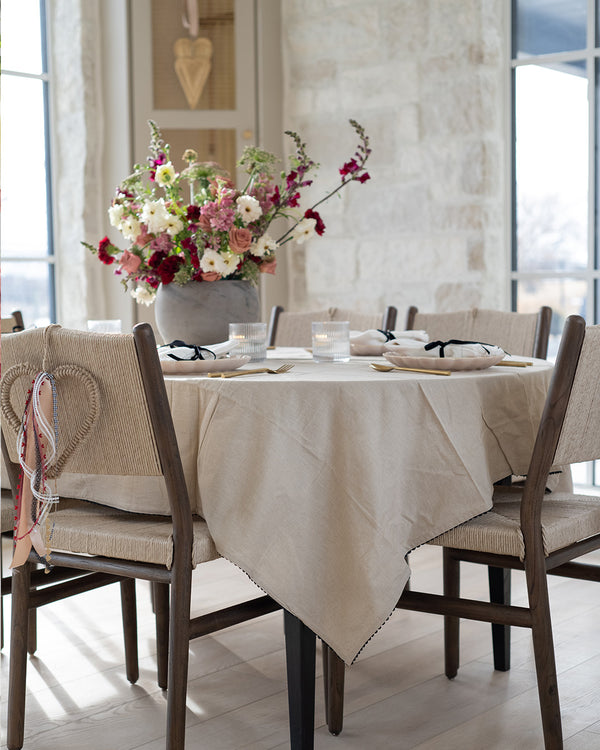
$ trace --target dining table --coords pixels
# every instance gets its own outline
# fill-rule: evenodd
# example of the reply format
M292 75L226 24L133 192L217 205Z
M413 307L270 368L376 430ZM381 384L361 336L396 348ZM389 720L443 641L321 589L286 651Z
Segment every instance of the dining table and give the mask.
M314 362L309 351L298 348L270 349L265 365L274 370L286 362L294 366L280 375L265 372L233 377L209 377L206 371L164 375L193 511L205 518L219 553L239 568L284 608L289 623L301 625L297 638L316 635L350 665L389 618L410 577L409 553L438 535L492 508L493 484L509 476L526 474L553 368L549 361L527 359L527 366L492 366L485 369L453 371L449 376L397 370L375 371L370 363L387 363L382 357L352 357L346 362ZM130 486L127 510L168 513L166 494L155 478ZM95 500L92 485L68 488L78 496ZM292 747L309 747L311 742L293 741ZM236 372L262 365L248 362Z

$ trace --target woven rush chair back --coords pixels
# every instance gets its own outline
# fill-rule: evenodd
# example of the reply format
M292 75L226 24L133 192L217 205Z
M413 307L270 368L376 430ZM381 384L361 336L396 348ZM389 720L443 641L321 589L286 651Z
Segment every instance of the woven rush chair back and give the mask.
M56 465L50 476L57 477L63 472L124 476L161 476L162 470L152 428L133 336L116 334L101 334L62 329L59 325L41 329L33 329L3 337L2 345L3 371L1 399L4 430L11 461L18 463L16 441L28 391L36 374L44 370L55 376L57 384L59 439L59 453Z
M570 464L600 459L600 325L586 328L585 340L578 359L577 368L561 433L554 458L554 465Z
M21 311L16 310L11 313L10 317L2 318L1 321L0 333L3 334L17 332L24 330L24 326L23 317Z
M409 308L407 324L407 329L424 329L432 340L442 340L457 339L482 342L497 345L510 354L520 356L530 356L546 359L552 311L550 307L544 306L536 313L518 313L475 308L467 310L444 313L419 313L416 307Z
M306 312L285 312L283 307L277 306L272 309L269 327L268 340L269 346L291 346L310 347L312 343L312 322L321 321L349 321L351 330L367 330L372 328L377 329L391 330L395 325L397 312L396 307L388 306L383 313L362 313L340 308L332 307L325 309Z

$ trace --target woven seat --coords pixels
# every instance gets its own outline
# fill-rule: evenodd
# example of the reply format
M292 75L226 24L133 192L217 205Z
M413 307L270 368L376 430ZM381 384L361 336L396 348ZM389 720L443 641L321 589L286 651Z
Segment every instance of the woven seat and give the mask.
M171 569L173 557L173 525L169 517L129 513L108 507L82 502L74 503L72 507L64 509L61 499L61 509L52 515L52 549L65 550L80 554L97 555L156 564ZM219 555L203 518L194 517L193 524L192 567L216 559Z
M493 509L433 539L429 543L434 545L516 557L523 561L526 553L520 519L522 490L499 487L495 489ZM600 497L576 495L565 493L551 493L545 500L542 507L541 525L543 549L546 556L558 550L600 533Z
M12 576L12 610L8 702L7 748L17 750L23 747L27 667L26 632L29 612L46 603L108 582L121 581L126 632L135 634L134 583L137 577L151 581L157 632L158 685L167 689L166 750L184 750L189 640L279 609L279 605L266 595L199 617L190 618L191 577L194 566L219 556L204 520L193 516L154 336L149 324L139 324L132 335L106 334L72 331L55 326L2 336L3 370L0 397L2 412L2 450L14 492L18 465L17 435L31 383L42 371L47 382L52 376L56 400L50 399L58 433L58 455L47 467L47 476L55 480L59 495L62 473L105 476L111 475L110 491L114 493L114 477L157 477L164 481L171 513L166 516L131 513L112 507L107 499L102 505L61 497L57 511L51 512L46 536L52 568L48 575L31 569L39 559L32 551L26 560L27 548L19 554ZM133 683L137 678L137 654L126 650L127 676ZM65 581L64 571L76 571L78 579ZM26 532L20 536L16 549L23 549ZM29 515L20 528L29 528Z
M394 328L397 314L396 307L388 306L383 313L362 313L350 310L332 307L326 309L303 312L285 312L283 306L276 306L272 308L267 339L269 346L283 346L306 347L312 346L312 322L321 321L349 321L351 330L358 330L379 329L390 330Z

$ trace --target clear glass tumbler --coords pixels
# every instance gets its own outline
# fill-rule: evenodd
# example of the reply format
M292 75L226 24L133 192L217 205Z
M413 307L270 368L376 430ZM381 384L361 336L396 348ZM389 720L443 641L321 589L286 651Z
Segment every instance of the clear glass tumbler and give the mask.
M229 340L237 342L239 345L232 354L234 355L250 355L252 361L261 361L266 359L267 345L267 323L253 322L251 323L229 323Z
M312 349L314 362L346 362L350 360L350 344L349 333L350 329L348 321L325 321L323 322L312 322Z

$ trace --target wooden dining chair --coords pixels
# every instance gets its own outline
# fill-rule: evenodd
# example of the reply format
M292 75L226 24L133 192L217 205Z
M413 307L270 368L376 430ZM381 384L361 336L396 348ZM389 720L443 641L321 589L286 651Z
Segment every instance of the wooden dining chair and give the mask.
M546 359L552 316L552 308L543 305L537 313L523 313L475 308L445 313L419 313L417 307L410 306L407 315L407 329L425 329L431 340L447 340L453 338L490 343L501 346L508 354ZM492 630L494 669L501 671L510 670L510 627L493 623ZM490 599L497 603L510 604L511 570L492 569L488 571L489 577ZM570 473L563 472L565 485L570 489Z
M491 510L433 539L428 544L443 546L443 595L406 589L397 603L399 609L444 615L445 673L450 679L456 676L459 664L459 622L461 618L531 628L545 750L561 750L563 746L560 708L547 580L547 574L600 582L600 566L575 560L585 554L600 549L600 497L546 492L548 477L553 467L600 459L600 392L598 388L598 373L600 369L600 326L587 327L581 316L570 316L567 320L524 486L496 486ZM460 561L510 570L524 570L528 595L527 606L518 606L460 598ZM337 701L339 696L330 695L330 699Z
M26 690L27 652L26 634L28 611L103 580L126 580L133 586L136 578L148 580L157 587L157 628L169 633L168 652L166 750L183 750L185 743L185 720L189 640L280 608L267 595L198 617L190 618L191 577L194 566L219 556L204 520L192 515L187 489L154 336L149 324L138 324L132 335L88 333L51 326L2 338L3 372L0 394L2 413L2 448L13 476L17 473L16 436L27 393L36 372L50 372L56 380L59 445L63 447L54 467L59 490L61 473L97 475L163 477L169 501L170 515L162 516L128 512L112 507L110 498L103 504L60 500L58 510L51 512L49 527L52 569L45 579L59 579L63 569L80 571L82 578L32 589L32 566L38 559L32 554L26 563L12 570L12 607L8 699L7 748L17 750L23 746Z
M407 313L406 330L423 329L428 333L430 340L441 340L458 339L484 342L497 345L510 354L520 356L530 356L542 359L546 359L552 316L551 307L544 306L536 313L522 313L474 308L465 310L443 313L419 313L418 308L410 305Z
M310 347L312 343L312 331L311 324L315 321L349 321L351 330L367 330L371 328L387 330L393 330L396 324L397 314L397 308L390 306L386 307L384 313L363 313L332 307L326 309L303 312L287 312L279 305L272 308L268 329L267 341L269 346L293 346Z
M520 313L480 309L476 308L446 313L419 313L417 306L410 306L407 311L406 330L425 330L431 340L448 340L452 338L473 341L481 341L498 345L511 354L545 359L547 354L552 312L550 307L544 306L536 313ZM343 726L343 701L345 668L343 662L325 645L323 649L323 666L325 678L325 699L329 730L333 734L339 734ZM510 668L510 625L492 622L492 637L494 669L507 672ZM511 589L511 570L491 566L488 570L490 601L500 605L510 605Z

